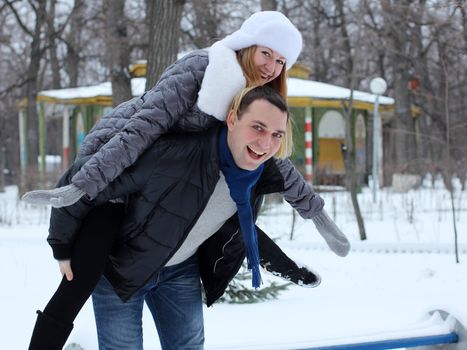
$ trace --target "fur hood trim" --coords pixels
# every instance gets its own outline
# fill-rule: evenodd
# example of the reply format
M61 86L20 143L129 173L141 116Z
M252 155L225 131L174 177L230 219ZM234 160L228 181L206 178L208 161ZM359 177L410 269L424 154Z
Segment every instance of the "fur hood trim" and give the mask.
M234 51L224 45L220 42L215 42L208 50L209 62L199 91L197 104L199 109L203 112L213 116L220 121L224 121L228 112L232 101L236 94L246 87L246 80L243 74L241 67L238 62Z

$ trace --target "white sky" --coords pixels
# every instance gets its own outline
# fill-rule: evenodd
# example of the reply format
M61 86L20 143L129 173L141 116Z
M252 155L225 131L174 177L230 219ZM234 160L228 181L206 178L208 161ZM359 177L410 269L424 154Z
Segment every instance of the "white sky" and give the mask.
M365 189L359 200L364 213L368 239L365 243L358 240L358 232L347 193L323 193L328 211L352 242L352 250L346 258L336 257L325 245L311 222L300 219L296 224L295 240L288 240L292 219L290 207L286 204L273 206L260 218L259 225L274 238L279 238L278 243L291 257L310 266L322 276L322 284L316 288L291 287L276 300L250 305L216 304L205 311L206 349L285 349L387 338L446 333L451 329L453 319L447 321L435 316L430 318L429 311L437 309L444 310L467 326L467 304L465 300L467 289L467 201L466 193L457 192L455 204L460 208L457 220L461 252L459 265L455 263L453 252L453 233L448 194L439 182L434 190L426 181L423 188L406 194L395 194L388 190L383 192L375 205L372 201L370 189ZM0 291L0 331L0 349L22 349L27 347L35 319L35 310L43 308L60 281L57 265L45 240L47 233L48 209L28 206L16 201L16 188L9 187L7 194L0 194L0 274L2 284ZM86 350L97 349L92 307L88 302L76 321L69 342L79 342ZM157 338L150 314L146 312L144 316L145 349L152 350L159 349ZM281 281L263 272L263 279Z

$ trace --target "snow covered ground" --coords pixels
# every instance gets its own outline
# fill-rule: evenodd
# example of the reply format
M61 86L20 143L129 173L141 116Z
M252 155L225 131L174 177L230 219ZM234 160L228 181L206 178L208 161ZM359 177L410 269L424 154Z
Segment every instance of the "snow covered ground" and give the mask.
M364 214L368 240L360 241L348 194L344 192L323 193L328 212L352 241L352 250L346 258L340 258L330 252L310 221L297 218L293 240L289 239L292 223L292 211L287 204L272 205L260 219L259 225L269 233L289 255L318 271L322 277L322 284L316 288L289 287L277 300L254 304L239 305L217 304L205 311L206 349L289 349L317 345L326 345L354 339L373 340L385 333L389 338L415 334L433 334L450 325L428 315L431 310L441 309L448 312L463 324L467 324L467 194L456 191L457 222L460 264L455 262L453 225L448 192L437 182L434 189L429 182L425 182L423 188L404 194L396 194L388 190L383 191L374 205L368 188L358 197ZM15 187L8 187L6 193L0 194L0 349L26 349L35 320L35 309L42 309L58 284L61 277L46 240L49 209L29 206L17 201ZM92 307L88 302L76 321L70 342L77 342L87 350L97 349ZM156 333L149 312L144 315L145 349L159 349Z

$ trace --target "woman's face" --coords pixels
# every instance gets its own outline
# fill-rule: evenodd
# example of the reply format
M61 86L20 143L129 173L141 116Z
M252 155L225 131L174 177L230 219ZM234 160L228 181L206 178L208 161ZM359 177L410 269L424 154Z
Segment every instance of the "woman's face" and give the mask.
M267 47L258 45L254 54L253 58L255 67L256 67L263 83L263 85L273 80L279 76L286 63L285 58L279 53Z

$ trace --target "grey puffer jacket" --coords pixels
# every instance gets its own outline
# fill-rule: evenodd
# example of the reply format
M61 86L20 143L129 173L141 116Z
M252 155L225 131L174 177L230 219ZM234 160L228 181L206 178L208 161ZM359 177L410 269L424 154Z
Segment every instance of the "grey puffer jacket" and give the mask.
M195 51L185 56L167 68L155 86L141 96L121 104L106 115L90 130L79 151L78 159L88 155L93 155L72 178L72 183L87 193L90 198L95 198L107 185L121 174L124 169L135 163L139 156L158 138L169 131L201 131L225 120L230 104L234 97L246 84L241 68L237 61L235 52L217 43L208 50ZM321 211L324 205L322 198L314 192L288 159L283 160L277 159L277 165L285 180L284 198L305 218L311 218Z

